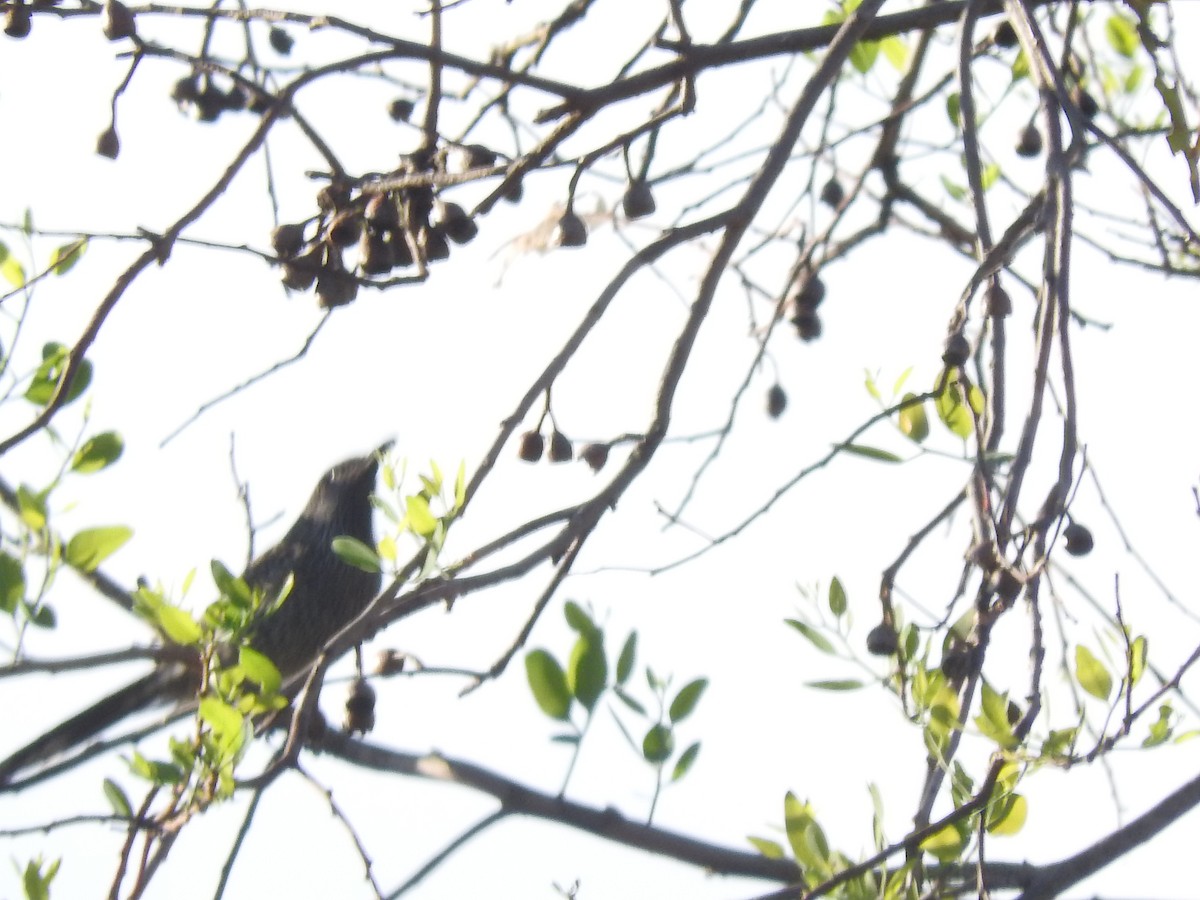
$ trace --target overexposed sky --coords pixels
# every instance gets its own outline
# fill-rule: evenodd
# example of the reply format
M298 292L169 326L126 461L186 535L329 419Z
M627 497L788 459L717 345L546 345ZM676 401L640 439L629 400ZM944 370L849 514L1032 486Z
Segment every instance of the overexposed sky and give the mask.
M69 479L56 496L61 531L122 521L137 533L105 569L128 585L141 575L177 587L197 567L192 603L205 604L207 561L244 562L247 532L228 466L231 433L265 547L280 536L327 465L394 437L413 474L432 457L447 471L477 464L504 419L628 253L610 225L596 230L586 250L518 255L509 241L535 227L565 195L569 169L530 178L524 202L483 218L480 237L419 287L369 292L335 314L305 360L215 408L162 448L159 443L203 403L297 349L320 316L310 295L285 296L272 269L247 255L177 246L167 267L149 270L129 289L89 355L96 368L87 433L117 428L128 444L120 465L97 477ZM882 690L833 695L804 688L805 681L862 674L818 654L781 620L810 610L799 590L841 578L850 596L856 647L877 617L878 574L963 482L964 464L929 455L897 467L844 457L802 484L738 539L661 576L643 574L700 548L694 532L664 528L653 504L675 508L709 442L670 443L595 536L559 597L592 604L616 648L631 627L640 631L642 660L681 684L703 674L711 686L679 741L704 741L696 769L659 801L656 823L734 847L749 833L781 839L783 792L810 798L834 845L851 855L870 849L870 780L884 792L890 838L908 828L924 763L920 739ZM118 107L122 155L115 163L90 153L124 69L92 21L37 18L31 40L0 43L0 112L10 164L0 197L0 223L17 223L27 206L41 229L162 230L202 195L255 124L245 115L205 127L176 114L166 92L182 71L148 59ZM755 377L726 450L704 478L684 518L701 534L723 534L877 409L863 388L863 370L879 371L884 386L911 365L910 389L925 390L937 375L945 324L970 269L938 246L895 231L828 269L823 339L808 345L777 334L768 368ZM1197 427L1189 398L1197 316L1195 287L1120 267L1079 246L1071 285L1077 311L1112 328L1073 329L1082 440L1125 531L1163 579L1192 609ZM723 879L540 822L508 821L469 844L410 896L556 897L550 882L582 881L581 898L628 896L752 897L767 886ZM644 428L661 369L712 247L680 249L630 284L555 389L555 416L570 436L586 441ZM399 679L379 685L376 740L405 750L461 756L547 792L559 789L568 757L529 697L519 660L501 680L461 699L456 678ZM1026 785L1031 817L1022 835L989 843L989 859L1047 861L1073 852L1156 801L1195 770L1194 743L1149 754L1114 753L1106 766L1038 774ZM332 760L305 758L360 832L385 890L397 885L494 805L467 791L355 771ZM369 896L352 844L318 792L294 777L268 794L228 896ZM485 669L508 646L549 574L410 618L376 641L415 653L428 665ZM1196 643L1197 623L1177 613L1138 569L1086 481L1074 511L1095 530L1097 551L1070 569L1106 605L1117 574L1131 627L1151 635L1151 660L1170 672ZM730 277L703 329L671 429L683 437L719 426L754 354L746 298ZM583 466L522 465L511 448L452 537L453 557L534 516L587 496L601 483ZM378 170L414 140L382 113L394 90L359 78L301 95L301 108L330 133L349 166ZM141 245L97 240L72 275L39 284L20 349L31 355L46 339L72 343L98 301ZM603 712L584 746L568 796L636 818L646 814L654 781ZM149 632L65 575L53 598L62 627L28 637L31 655L76 654L146 641ZM10 858L64 857L54 896L94 896L107 890L122 833L79 826L5 843ZM189 827L148 896L208 896L245 806L239 799ZM1195 891L1175 874L1198 824L1195 814L1079 892L1183 899ZM3 682L0 699L28 734L134 676L134 668ZM698 113L664 136L664 155L685 155L741 119L787 63L776 59L739 73L741 97L702 77ZM593 36L548 59L549 72L587 82L608 54L637 43L662 13L658 4L605 4L587 17ZM111 757L1 804L5 824L106 809L99 780L114 776L135 796L138 784ZM271 221L257 158L190 235L265 248ZM965 525L962 518L906 569L899 586L936 615L952 594ZM517 16L536 23L554 4L474 2L470 19L447 17L448 44L479 55ZM318 163L286 125L270 149L284 221L310 214L312 189L300 173ZM986 675L1016 697L1024 693L1023 616L1001 626ZM1129 176L1097 153L1075 183L1082 202L1136 202ZM4 477L37 484L60 464L44 438L32 439L5 459ZM416 39L424 27L412 15L346 2L338 14ZM1014 391L1027 379L1031 297L1013 289ZM529 643L566 656L571 638L555 603ZM763 4L751 32L809 24L788 4ZM691 25L697 40L714 35L735 3L698 7ZM1096 615L1067 589L1063 613L1095 647ZM1183 192L1184 165L1154 146L1144 165ZM299 34L298 53L331 59L348 45L336 36ZM761 412L774 365L791 402L779 422ZM700 178L664 186L659 210L694 200L707 189ZM862 440L910 456L916 451L885 422ZM616 203L623 185L585 179L581 202ZM1042 162L1003 157L1006 174L1026 185ZM178 28L162 17L138 22L145 34L178 41ZM0 408L4 434L27 421L20 399ZM852 83L840 95L851 112L876 104ZM983 134L1014 134L1019 120L1006 109ZM956 455L961 445L935 425L929 446ZM57 420L66 440L80 424L80 403ZM779 99L790 103L807 67L799 61ZM19 895L12 869L0 866L0 897ZM988 747L969 738L964 756L982 769ZM339 720L340 687L329 686L322 707ZM919 185L939 198L937 159ZM1003 223L1017 208L998 197L992 212ZM1007 447L1015 440L1021 406L1013 401ZM1037 273L1037 249L1020 258L1025 274ZM772 139L777 115L760 128L761 141ZM21 237L5 230L0 237L17 252ZM41 261L58 240L35 243ZM22 740L0 734L0 752ZM655 233L631 224L633 241ZM851 144L839 164L857 163Z

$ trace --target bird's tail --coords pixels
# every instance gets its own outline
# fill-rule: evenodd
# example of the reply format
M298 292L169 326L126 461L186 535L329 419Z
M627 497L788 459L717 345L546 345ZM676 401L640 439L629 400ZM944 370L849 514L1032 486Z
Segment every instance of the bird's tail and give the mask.
M37 769L69 751L79 749L92 738L131 715L186 696L193 679L182 667L159 667L154 671L97 702L39 737L0 762L0 791L19 774L31 769Z

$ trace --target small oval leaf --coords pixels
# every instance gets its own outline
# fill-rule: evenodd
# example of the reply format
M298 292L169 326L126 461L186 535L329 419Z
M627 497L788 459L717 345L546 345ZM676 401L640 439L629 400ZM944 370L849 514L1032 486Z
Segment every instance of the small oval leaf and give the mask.
M527 654L525 660L527 678L535 700L544 713L554 719L567 721L572 700L563 669L554 657L547 650L537 649Z
M693 711L700 698L707 686L708 681L705 677L694 680L683 687L676 695L669 707L669 717L673 723L677 723L688 717Z
M131 529L125 526L108 526L81 530L71 538L66 547L65 558L68 564L81 571L88 572L94 571L101 562L117 550L130 539L133 533Z

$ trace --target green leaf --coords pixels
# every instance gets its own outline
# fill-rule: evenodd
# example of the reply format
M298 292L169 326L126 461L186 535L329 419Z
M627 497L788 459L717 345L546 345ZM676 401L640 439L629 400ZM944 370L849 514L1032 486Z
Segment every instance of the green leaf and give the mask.
M748 835L747 839L749 843L757 849L759 853L768 858L773 859L783 859L785 854L783 847L778 843L772 840Z
M102 785L104 795L115 815L124 818L130 818L132 814L132 807L126 795L119 785L111 779L105 778Z
M966 188L952 181L946 175L940 175L939 177L943 187L953 199L960 202L965 198L967 193Z
M912 405L906 406L898 412L898 425L901 432L907 437L919 445L929 434L928 419L922 402L916 402L916 395L908 391L902 399L907 403L912 401Z
M15 288L22 288L27 280L23 267L17 259L12 256L6 245L0 242L0 274Z
M567 670L567 684L573 696L590 712L606 687L607 679L607 665L602 636L599 632L593 635L580 634L573 648Z
M796 861L809 873L818 878L822 878L832 871L829 859L829 848L824 834L816 820L811 805L800 801L790 790L785 796L784 809L785 832Z
M945 104L947 117L952 125L956 128L961 128L960 96L958 92L952 92L947 96Z
M201 642L204 635L202 627L186 611L169 603L156 592L140 587L133 595L135 611L153 625L173 643L188 646L194 646Z
M248 646L241 646L239 650L239 656L238 665L247 678L258 684L263 694L273 694L278 692L282 683L282 677L280 672L273 662L264 654Z
M646 711L643 705L625 691L621 684L613 685L614 692L621 701L632 710L637 713L644 716L646 715Z
M981 733L995 742L1002 749L1014 749L1018 743L1008 719L1008 698L1006 693L998 693L984 679L981 694L981 713L973 720Z
M55 275L60 276L67 274L82 257L88 246L88 241L87 237L82 237L56 248L51 254L49 268Z
M1089 649L1082 645L1077 645L1075 649L1076 676L1080 685L1086 692L1100 700L1107 700L1112 690L1112 678L1106 668L1092 653Z
M50 900L50 885L57 874L61 864L61 859L55 860L43 869L43 862L40 856L27 863L22 875L22 882L26 900Z
M1148 646L1146 637L1140 635L1131 643L1128 653L1128 659L1131 685L1136 685L1140 680L1145 670Z
M62 344L51 342L44 345L42 349L42 362L34 373L34 377L25 394L25 398L36 405L45 406L50 402L66 369L70 351ZM92 375L92 366L89 360L83 359L80 364L62 405L68 404L79 397L89 386Z
M688 747L680 756L672 770L671 781L674 782L681 780L687 773L694 763L700 750L700 742L695 742Z
M564 615L569 626L575 631L583 635L594 636L600 634L600 630L591 617L580 605L573 601L567 601L564 607Z
M674 750L674 735L672 729L668 726L660 723L651 727L646 734L642 743L642 751L644 759L653 764L660 764L669 759Z
M839 579L835 575L831 581L828 593L828 602L830 610L834 616L839 617L844 615L848 607L847 597L843 586Z
M454 494L454 509L456 513L465 505L466 495L465 461L461 461L456 476Z
M1002 171L1000 166L995 163L990 163L984 167L980 174L981 186L985 192L991 188L999 178Z
M117 461L123 453L124 446L123 439L118 433L110 431L97 434L84 443L74 455L71 464L71 469L82 474L88 474L102 470Z
M20 601L24 599L26 584L22 563L17 558L4 551L0 551L0 612L11 614L15 612Z
M179 766L175 764L149 760L134 750L133 758L129 762L130 768L133 774L160 785L178 784L184 781L185 775L184 770Z
M794 619L786 619L785 622L799 632L815 646L820 651L827 654L834 654L836 651L832 643L813 627L801 621Z
M1011 82L1015 83L1030 76L1030 68L1028 58L1023 49L1018 53L1011 66Z
M986 827L988 832L993 835L1004 836L1017 834L1023 827L1027 818L1028 810L1028 805L1024 796L1016 793L1009 793L988 803L987 823Z
M936 383L942 388L935 398L935 406L939 418L948 429L966 441L974 431L974 420L971 408L964 400L964 391L957 367L943 370Z
M1114 12L1107 20L1105 26L1105 33L1109 44L1121 57L1130 58L1137 52L1139 41L1135 24L1128 19Z
M872 68L878 56L880 48L878 41L868 40L856 42L848 54L849 61L858 72L865 74Z
M22 521L30 530L39 531L45 527L47 522L46 498L50 489L39 493L26 485L22 485L17 489L18 511Z
M64 558L68 564L81 571L88 572L94 571L102 561L114 553L132 537L133 531L125 526L110 526L85 529L79 532L68 541Z
M902 457L888 451L868 446L851 443L844 443L836 446L840 451L887 463L898 463L904 461Z
M921 849L932 854L940 861L948 863L958 859L968 844L969 838L968 826L961 822L955 822L948 825L926 838L921 844Z
M537 649L527 654L525 660L527 678L535 700L544 713L555 720L568 721L572 698L563 669L554 657L547 650Z
M200 700L198 711L200 718L209 726L212 737L221 755L225 757L235 756L244 745L247 733L247 723L245 717L233 707L216 696L209 695Z
M427 500L418 494L406 498L406 518L408 526L414 533L421 537L427 538L433 534L438 524L437 518L432 514Z
M854 679L843 679L839 680L823 680L807 682L807 686L817 689L840 692L858 690L865 686L864 682Z
M880 40L879 46L885 56L895 69L902 73L907 70L909 57L908 47L904 39L896 35L892 35Z
M333 539L331 546L336 556L343 562L353 567L372 574L382 572L382 564L379 555L371 548L357 538L347 535L341 535Z
M623 685L631 675L635 663L637 639L637 631L632 631L626 639L619 656L616 669L616 681L618 685Z
M669 717L672 723L679 723L691 714L707 686L708 681L705 677L694 680L683 687L676 695L669 707Z
M865 373L865 387L869 394L877 401L882 403L882 397L875 382L874 378L869 371Z

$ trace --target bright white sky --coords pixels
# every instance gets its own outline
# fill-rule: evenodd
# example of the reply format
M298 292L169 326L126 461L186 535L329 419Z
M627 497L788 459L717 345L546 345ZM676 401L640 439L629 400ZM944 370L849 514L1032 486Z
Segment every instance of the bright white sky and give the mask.
M285 298L272 269L243 255L178 247L168 267L145 273L122 301L95 346L90 433L115 428L127 439L124 460L105 475L70 479L57 495L64 534L92 524L130 523L137 535L106 567L127 585L143 574L172 586L216 556L236 569L245 558L245 525L228 470L230 434L262 528L260 549L279 537L324 467L393 437L414 470L433 457L448 471L477 462L504 418L618 265L624 246L607 226L582 251L515 257L505 242L535 226L565 194L566 170L529 183L524 204L500 208L481 222L481 238L420 288L368 293L333 317L306 360L218 407L161 450L158 444L202 403L295 350L319 317L311 296ZM818 655L781 621L807 608L795 585L846 584L859 642L875 619L879 572L962 481L959 465L930 455L900 468L844 458L802 485L740 539L659 578L622 570L663 565L700 546L692 533L663 530L652 503L677 504L708 444L670 446L605 524L561 596L593 604L617 648L630 628L640 630L641 661L683 683L704 674L712 685L679 739L704 741L695 771L659 802L658 824L736 847L748 833L779 838L786 789L812 800L833 844L853 855L870 848L869 780L883 789L892 839L910 822L924 752L882 691L833 696L802 688L805 681L861 674ZM39 228L130 231L165 227L201 195L254 125L245 115L204 127L175 114L165 93L180 71L148 61L120 105L121 157L115 164L90 153L123 70L92 21L35 19L32 40L2 43L0 113L9 141L0 222L16 223L28 205ZM864 369L880 370L884 386L911 365L914 391L933 381L946 319L968 271L937 248L895 232L829 272L824 339L808 346L779 335L772 354L791 403L778 423L760 412L771 370L757 376L725 453L704 480L686 519L703 533L722 534L876 409L862 387ZM1074 330L1082 438L1127 533L1168 585L1193 606L1197 421L1186 409L1198 316L1194 288L1117 267L1081 248L1073 274L1076 308L1113 330ZM750 897L766 886L726 880L542 823L508 821L472 842L410 896L555 897L551 883L582 882L580 897ZM461 681L421 677L379 684L377 740L407 750L461 756L540 789L557 791L568 760L515 665L501 681L460 700ZM652 390L706 256L689 248L663 262L667 282L646 275L629 288L555 391L555 414L572 438L597 439L644 428ZM1195 770L1195 743L1146 754L1114 753L1109 768L1040 773L1028 785L1030 820L1021 836L990 843L989 858L1047 860L1066 855L1153 803ZM361 833L384 889L398 885L446 843L492 809L492 800L454 789L357 772L327 759L306 759ZM315 790L296 779L267 796L228 896L368 896L352 844ZM415 653L429 665L486 668L507 646L546 576L408 620L378 642ZM1197 639L1197 626L1173 611L1125 552L1087 484L1076 508L1096 533L1098 551L1072 569L1106 605L1118 572L1128 621L1151 638L1151 660L1171 672ZM726 289L702 333L673 427L680 436L718 427L753 352L744 297ZM525 466L510 451L456 534L459 551L594 490L598 482L582 464ZM97 240L74 274L39 286L20 349L29 355L47 339L73 342L93 307L141 246ZM303 96L301 107L336 137L340 119L356 138L337 147L350 167L379 168L411 138L381 113L393 91L356 78ZM568 796L644 817L654 783L603 712L584 747ZM34 655L83 653L146 641L147 631L66 577L54 598L61 629L28 645ZM94 896L106 890L122 835L84 827L5 843L5 853L20 864L37 853L65 859L54 896ZM133 676L134 668L4 683L1 703L22 734L0 736L0 751ZM208 896L243 811L239 801L190 826L148 896ZM1174 875L1200 824L1195 814L1078 893L1187 898L1195 889ZM5 825L105 809L99 780L116 776L134 796L138 785L111 758L3 804ZM256 160L192 234L263 247L271 224ZM661 4L600 4L586 23L594 38L551 66L579 74L662 15ZM900 584L928 609L939 612L957 575L958 533L906 569ZM487 16L541 20L548 4L474 0L470 23L448 18L450 42L479 54L493 36ZM271 147L286 220L308 215L311 200L290 135ZM702 142L744 115L745 97L715 97L701 79L701 113L682 126ZM5 459L5 478L39 483L60 463L39 437ZM1023 620L1017 617L997 637L1013 644L1013 672L988 668L997 686L1024 693ZM1097 158L1078 189L1136 196L1125 173ZM566 656L570 638L557 605L538 626L531 643ZM1069 590L1067 615L1080 619L1078 638L1099 648L1094 614ZM1155 147L1147 168L1183 187L1184 166ZM766 4L757 29L798 26L790 4ZM745 95L757 98L783 61L745 71ZM22 400L0 407L0 431L7 434L30 413ZM413 37L424 33L417 19L396 14L374 24ZM1033 304L1016 290L1013 332L1023 337ZM883 425L866 441L908 454L906 442ZM342 51L342 42L296 34L322 58ZM622 187L592 180L585 196L616 202ZM342 3L340 15L368 23L375 4ZM690 183L660 195L660 208L702 192ZM0 896L18 896L16 876L0 866ZM57 422L67 440L79 426L80 405ZM322 706L339 720L340 688L331 686ZM957 453L956 441L935 430L932 446ZM1008 156L1015 178L1037 170ZM735 3L710 4L722 23ZM39 262L59 242L36 242ZM208 601L203 574L191 599Z

